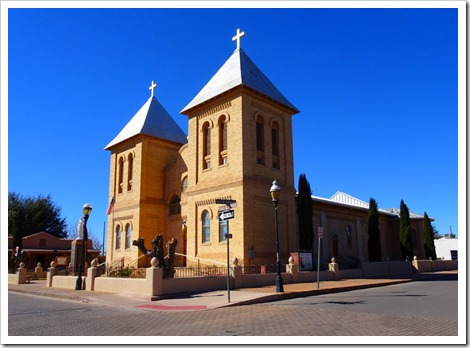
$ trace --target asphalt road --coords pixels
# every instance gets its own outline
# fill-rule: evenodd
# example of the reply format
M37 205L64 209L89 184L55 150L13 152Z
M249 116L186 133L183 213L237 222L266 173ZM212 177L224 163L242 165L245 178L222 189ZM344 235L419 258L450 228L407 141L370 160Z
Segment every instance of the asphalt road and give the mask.
M309 306L316 309L352 311L359 313L372 313L403 316L419 319L447 320L458 322L458 298L457 275L450 275L440 280L429 280L389 286L378 288L372 288L348 292L299 298L271 303L276 305L297 306Z
M359 342L367 336L454 336L458 335L457 314L457 280L422 281L338 294L325 295L254 305L219 308L213 310L169 312L125 306L113 306L56 299L9 292L8 303L8 335L16 339L16 343L40 343L57 342L57 336L109 336L85 341L81 339L67 339L62 342L68 344L100 342L113 343L214 343L292 343L292 336L297 336L295 343L319 343L317 336L329 336L328 343L336 342L332 336L351 336L348 342ZM26 336L44 336L32 342ZM250 341L243 341L238 337L227 338L222 336L242 336ZM435 338L427 338L429 343L438 342ZM148 338L144 336L173 336ZM385 343L382 338L375 343Z

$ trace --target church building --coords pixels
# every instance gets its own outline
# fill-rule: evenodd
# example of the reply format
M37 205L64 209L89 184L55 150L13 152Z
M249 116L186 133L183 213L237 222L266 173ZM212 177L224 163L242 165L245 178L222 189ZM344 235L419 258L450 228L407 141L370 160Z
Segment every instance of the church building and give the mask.
M224 64L195 97L180 112L188 117L188 136L187 137L153 94L155 83L151 87L151 96L124 128L104 149L111 151L110 176L110 200L114 197L114 211L109 216L107 246L107 261L111 262L124 257L126 263L139 258L138 250L131 241L143 237L148 249L154 235L162 233L165 242L174 236L178 241L177 253L187 255L186 263L195 263L199 259L209 264L226 261L226 231L231 232L230 256L246 262L250 258L259 263L271 262L275 248L274 212L269 190L275 178L282 189L279 207L279 240L281 257L286 260L290 252L298 248L293 165L292 130L291 116L299 112L271 82L240 47L240 40L244 33L239 31L235 37L236 49ZM217 198L236 201L233 219L219 222L219 208L224 205L216 203Z
M110 166L109 200L114 204L108 222L106 262L113 263L121 260L125 263L143 266L146 262L137 247L132 245L133 240L143 238L147 249L151 248L151 241L156 234L163 235L165 243L174 237L178 240L176 265L208 264L227 264L227 243L226 234L230 232L230 259L237 257L242 264L275 264L275 249L276 241L274 211L269 189L275 179L281 188L278 211L280 261L285 264L291 252L298 252L299 242L293 167L292 116L300 112L271 82L239 45L244 33L239 30L233 38L237 48L222 66L200 91L180 112L188 118L188 136L184 133L155 96L155 82L150 85L150 97L122 130L105 148L111 153ZM324 200L313 197L315 229L321 224L332 231L322 244L321 256L325 259L342 253L356 259L367 259L367 222L364 218L364 209L348 208L346 204L333 200ZM381 238L388 245L390 258L399 258L398 237ZM232 202L233 219L219 221L219 210L226 208L221 200ZM347 213L330 222L327 212L332 209ZM389 226L398 215L384 211L384 225Z

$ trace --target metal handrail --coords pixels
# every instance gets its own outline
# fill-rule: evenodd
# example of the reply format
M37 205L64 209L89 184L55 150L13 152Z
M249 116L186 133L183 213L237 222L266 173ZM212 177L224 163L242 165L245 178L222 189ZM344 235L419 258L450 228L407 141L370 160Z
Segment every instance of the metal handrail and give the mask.
M143 254L141 255L137 258L131 261L127 264L127 267L133 267L135 266L131 266L135 263L137 266L134 268L138 268L138 261L143 257L147 257L147 255Z
M210 260L202 258L190 256L184 254L176 253L175 254L175 255L187 257L185 258L192 258L198 260L198 263L200 259L201 260L210 262L214 264L219 264L225 266L227 265L224 263L212 260Z

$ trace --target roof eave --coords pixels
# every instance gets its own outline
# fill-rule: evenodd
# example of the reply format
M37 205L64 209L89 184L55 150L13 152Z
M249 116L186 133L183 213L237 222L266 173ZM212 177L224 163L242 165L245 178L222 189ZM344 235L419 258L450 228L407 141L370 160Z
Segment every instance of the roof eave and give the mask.
M283 108L292 115L300 113L300 111L296 107L291 104L292 106L287 105L260 92L252 88L242 84L241 84L222 92L215 96L210 98L190 107L186 107L179 113L188 116L194 113L194 110L198 109L203 108L207 105L220 98L220 97L233 92L239 89L241 90L246 89L251 92L258 95L263 97L279 106Z

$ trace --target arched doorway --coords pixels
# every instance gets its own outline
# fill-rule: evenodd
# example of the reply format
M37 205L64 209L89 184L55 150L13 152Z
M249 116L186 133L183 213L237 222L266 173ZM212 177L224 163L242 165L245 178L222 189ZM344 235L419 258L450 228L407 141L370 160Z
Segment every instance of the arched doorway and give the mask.
M336 235L333 236L332 245L333 253L333 257L338 257L338 236Z

